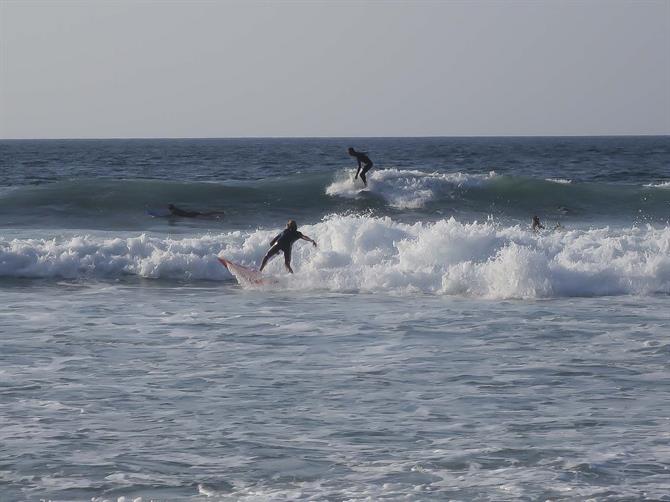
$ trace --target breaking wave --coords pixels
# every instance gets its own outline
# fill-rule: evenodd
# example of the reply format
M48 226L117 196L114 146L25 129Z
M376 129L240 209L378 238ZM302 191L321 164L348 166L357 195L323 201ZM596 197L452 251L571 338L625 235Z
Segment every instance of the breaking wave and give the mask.
M430 173L414 170L385 169L374 172L370 175L367 190L385 200L389 206L401 209L412 209L421 208L431 201L453 197L453 191L458 188L480 186L486 181L496 176L494 170L486 175L455 173L442 173L434 172ZM336 178L325 190L328 195L352 198L358 196L362 188L360 182L355 182L350 173L341 172Z
M659 188L670 189L670 181L665 181L667 182L652 183L643 185L646 187L655 188Z
M301 231L317 240L318 249L299 241L293 251L294 276L285 275L282 259L276 258L268 264L267 273L278 278L278 287L283 289L376 292L399 294L438 294L488 298L534 298L636 294L634 295L670 294L670 227L610 228L533 233L519 226L503 226L494 222L464 223L452 218L432 222L400 223L388 217L372 217L332 215L313 225L302 226ZM113 237L83 235L50 239L0 239L0 277L102 279L129 276L158 279L232 281L231 277L216 259L219 254L245 265L257 266L275 232L257 230L248 232L240 231L185 238L145 235Z

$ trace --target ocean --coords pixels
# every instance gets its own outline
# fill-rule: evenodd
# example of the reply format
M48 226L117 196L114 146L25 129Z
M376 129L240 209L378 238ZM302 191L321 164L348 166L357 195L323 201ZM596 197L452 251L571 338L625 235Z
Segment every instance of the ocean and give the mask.
M670 137L30 140L0 141L0 409L0 501L259 501L276 500L381 501L618 501L670 499ZM218 256L256 268L275 236L291 217L319 247L300 240L293 246L293 276L287 273L279 255L265 269L271 285L239 284L217 260ZM366 150L374 162L365 191L346 149ZM168 203L190 211L225 213L192 218L169 217ZM531 231L534 214L545 228Z

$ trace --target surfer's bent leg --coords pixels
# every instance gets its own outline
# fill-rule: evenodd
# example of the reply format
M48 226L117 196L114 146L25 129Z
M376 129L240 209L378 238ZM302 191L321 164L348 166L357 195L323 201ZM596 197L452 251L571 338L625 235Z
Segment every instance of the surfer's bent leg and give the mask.
M367 182L365 174L371 169L373 165L371 161L369 164L365 164L365 165L360 174L360 176L365 186L367 186Z
M262 271L266 264L269 259L280 251L280 247L278 244L274 244L268 251L264 257L260 266L259 271Z
M284 255L285 265L287 269L290 273L293 273L293 271L290 264L291 260L291 248L289 247L285 249L283 249Z

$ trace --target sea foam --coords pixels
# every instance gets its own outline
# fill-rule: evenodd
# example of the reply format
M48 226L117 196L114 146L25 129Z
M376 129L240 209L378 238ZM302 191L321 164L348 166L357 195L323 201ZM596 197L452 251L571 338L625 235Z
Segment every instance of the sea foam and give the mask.
M478 186L497 175L493 170L487 175L478 174L425 172L417 170L402 170L391 168L392 169L374 170L368 175L368 184L367 188L371 193L384 199L390 206L401 209L414 209L422 207L429 202L449 194L456 188L471 186ZM363 187L362 183L354 180L350 172L340 172L336 178L326 189L327 195L351 198L357 197Z
M300 240L293 247L293 277L285 273L281 257L269 262L266 272L279 278L278 288L312 290L442 294L489 298L539 298L548 297L670 293L670 227L601 228L534 233L522 226L504 226L491 222L462 223L453 218L428 223L404 224L388 217L329 216L317 224L300 227L303 232L318 241L317 249ZM58 239L16 239L0 241L0 277L96 279L132 276L159 279L199 280L233 280L217 260L219 254L247 266L257 266L276 231L256 230L185 238L176 238L141 235L130 237L77 236Z
M646 184L643 186L647 187L652 188L657 188L670 189L670 181L666 181L667 182L652 183Z

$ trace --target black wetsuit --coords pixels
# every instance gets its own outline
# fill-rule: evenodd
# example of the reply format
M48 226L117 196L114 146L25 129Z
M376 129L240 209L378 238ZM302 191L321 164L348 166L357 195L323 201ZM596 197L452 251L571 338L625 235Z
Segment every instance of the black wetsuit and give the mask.
M195 217L203 215L204 214L196 211L189 211L181 209L176 207L171 207L173 208L169 208L171 215L175 216L184 217Z
M297 230L285 229L272 240L270 249L267 254L268 258L276 254L281 250L285 254L285 263L290 263L292 244L298 240L303 238L303 234Z
M185 217L192 217L190 218L201 217L221 216L225 213L222 211L212 211L206 212L194 211L190 211L179 208L175 206L169 206L170 216Z
M363 166L360 172L360 176L364 183L367 184L367 181L365 175L373 166L373 163L367 155L366 153L362 152L354 152L353 156L354 155L357 160L359 164L359 169L362 162Z

